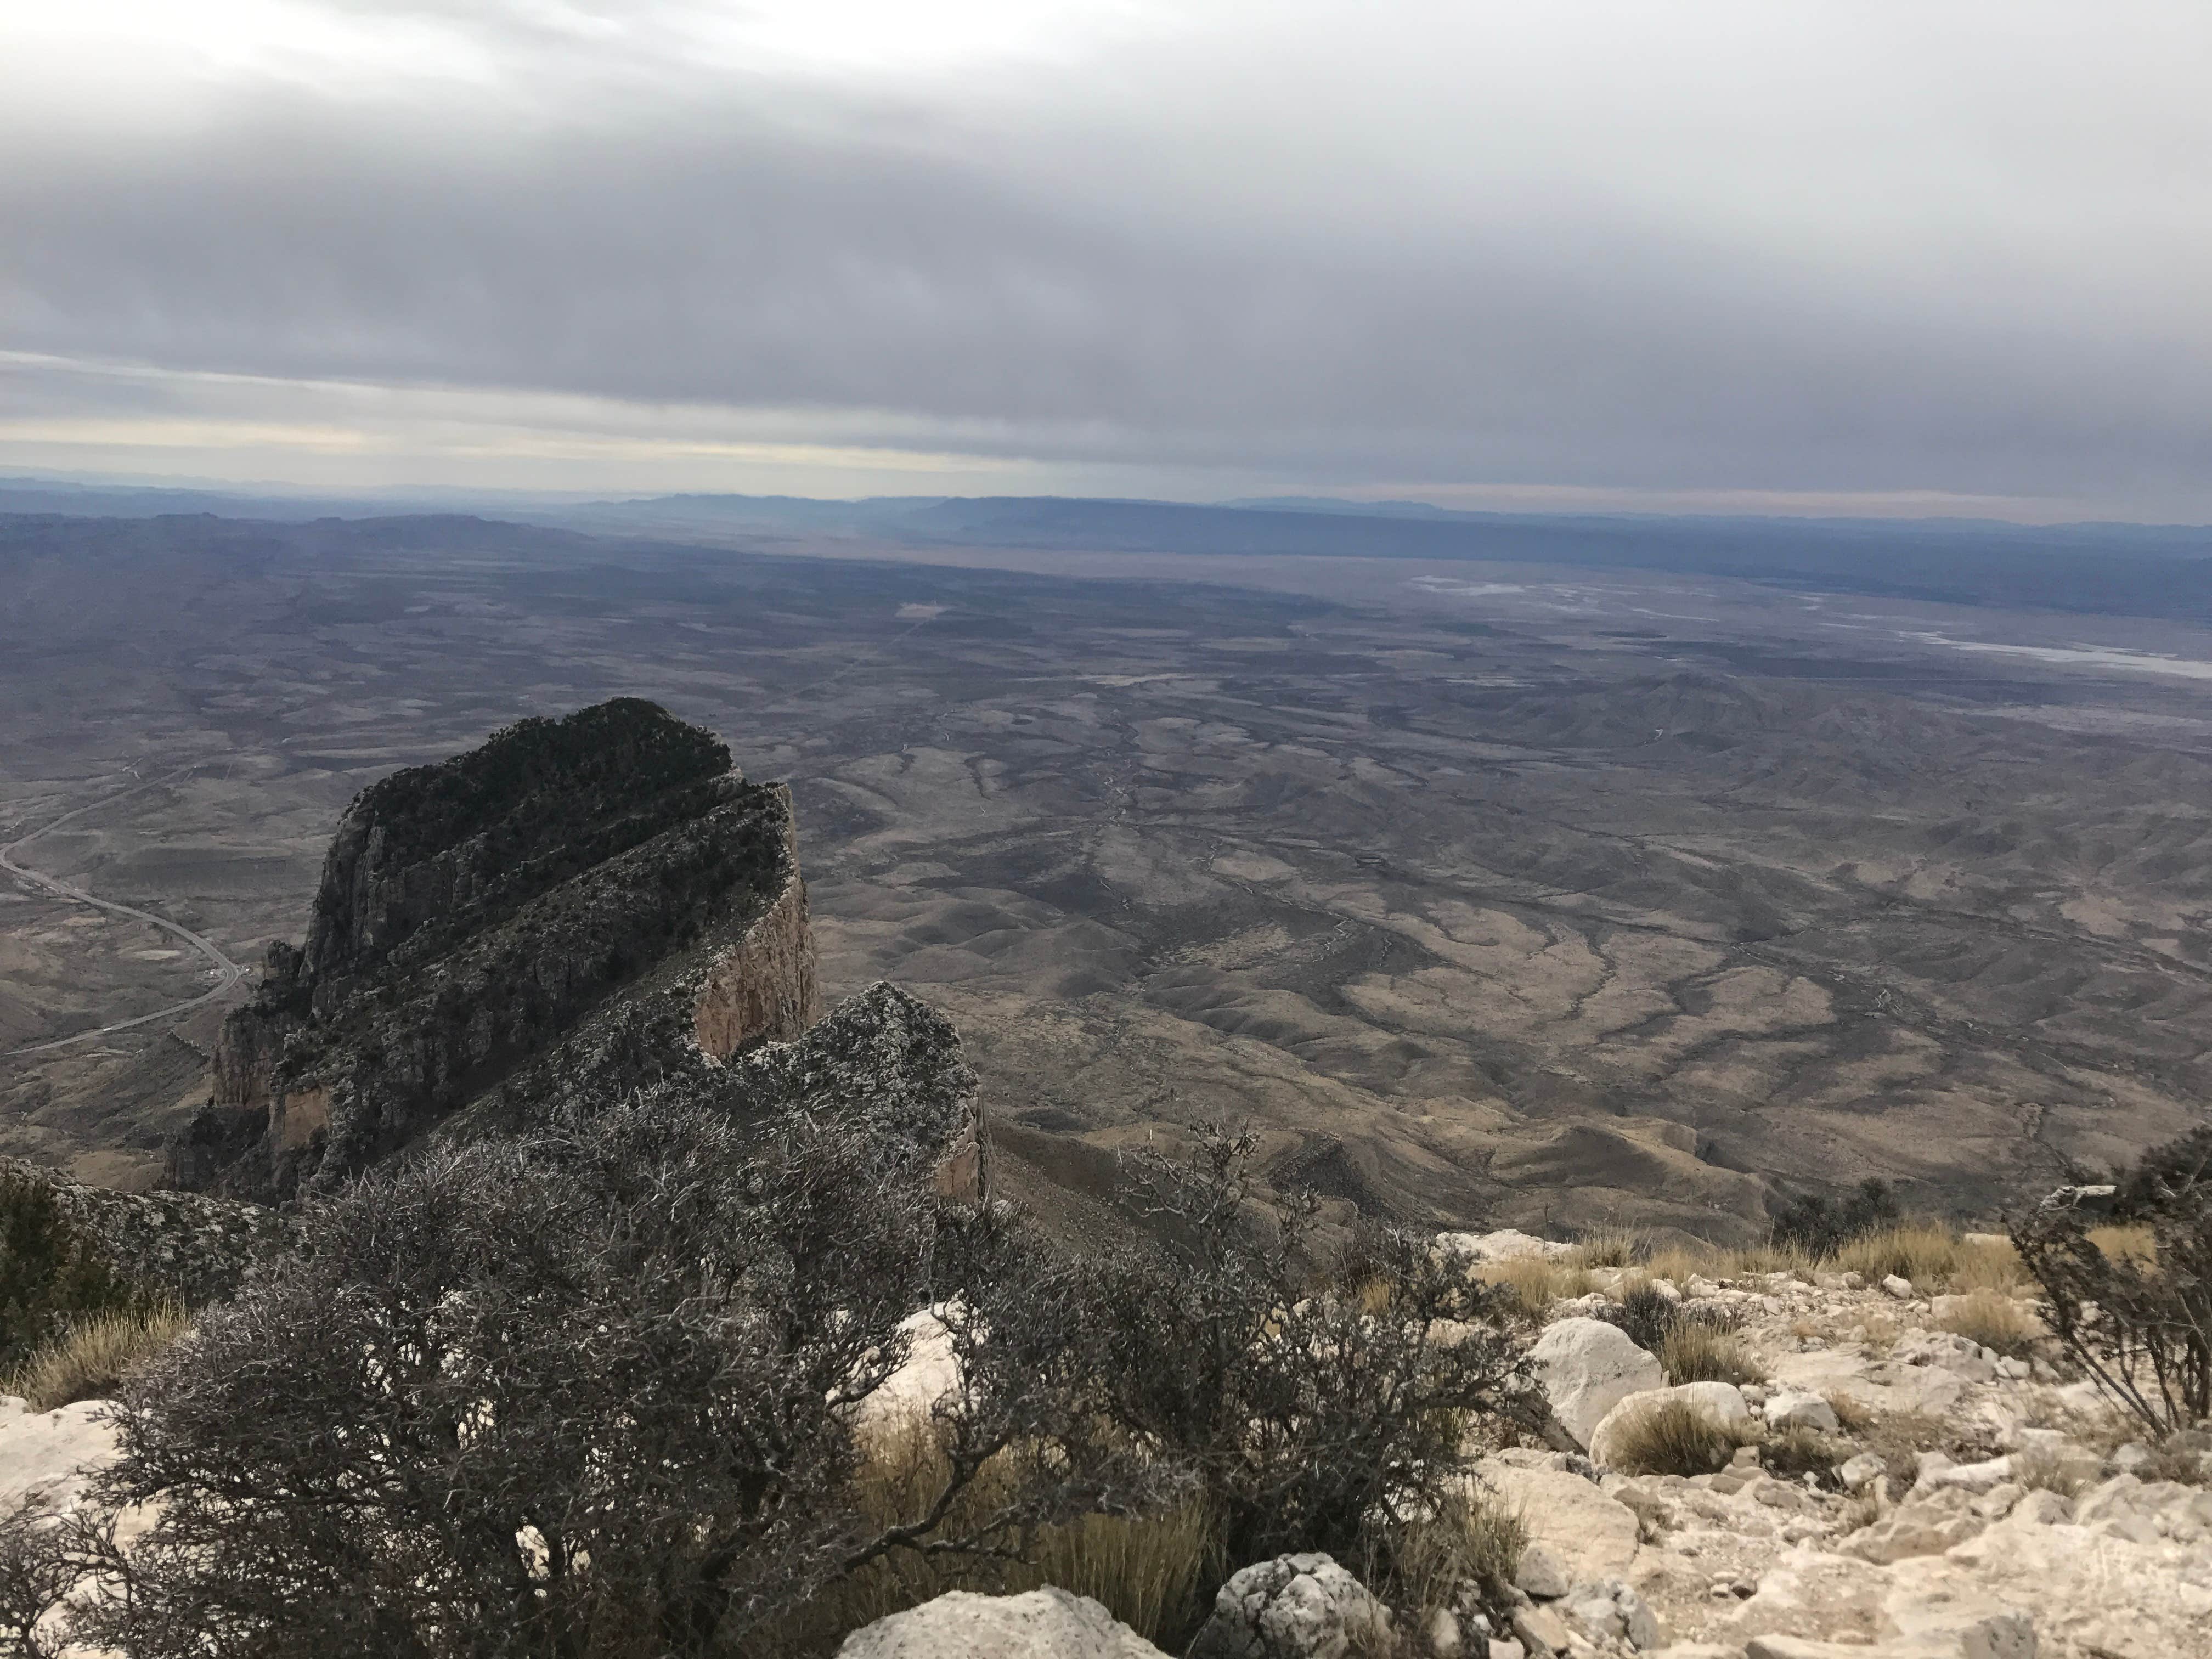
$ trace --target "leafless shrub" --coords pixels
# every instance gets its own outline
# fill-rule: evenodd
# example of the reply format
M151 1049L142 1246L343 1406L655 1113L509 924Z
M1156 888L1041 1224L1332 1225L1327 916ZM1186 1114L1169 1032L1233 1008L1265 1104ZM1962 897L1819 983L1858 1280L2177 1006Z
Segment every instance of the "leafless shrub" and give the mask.
M641 1659L744 1651L749 1633L843 1576L890 1555L993 1551L1037 1524L1134 1503L1142 1478L1075 1403L1093 1372L1076 1280L988 1214L931 1211L855 1138L797 1125L761 1146L715 1115L625 1106L525 1140L442 1152L362 1182L313 1218L313 1251L282 1266L138 1376L104 1496L112 1504L164 1495L159 1522L112 1570L127 1592L88 1618L80 1638L125 1649L135 1657L370 1652L420 1659ZM890 1523L858 1503L854 1407L881 1389L905 1355L899 1320L945 1293L963 1384L933 1414L941 1453L933 1489ZM962 1506L986 1469L1016 1469L988 1504Z
M1108 1264L1096 1279L1097 1316L1110 1343L1101 1410L1138 1443L1194 1469L1233 1564L1257 1560L1286 1550L1322 1550L1358 1559L1389 1517L1433 1518L1465 1484L1470 1419L1539 1422L1539 1397L1503 1322L1502 1295L1432 1255L1428 1238L1364 1225L1336 1262L1312 1259L1316 1206L1310 1199L1263 1202L1252 1171L1253 1138L1209 1129L1184 1160L1146 1152L1132 1171L1165 1241L1158 1249Z
M2135 1415L2156 1437L2189 1429L2212 1413L2212 1130L2201 1132L2146 1155L2141 1168L2124 1182L2136 1229L2105 1236L2127 1243L2108 1254L2080 1210L2063 1205L2039 1208L2013 1226L2010 1236L2023 1264L2042 1292L2042 1320L2106 1396Z

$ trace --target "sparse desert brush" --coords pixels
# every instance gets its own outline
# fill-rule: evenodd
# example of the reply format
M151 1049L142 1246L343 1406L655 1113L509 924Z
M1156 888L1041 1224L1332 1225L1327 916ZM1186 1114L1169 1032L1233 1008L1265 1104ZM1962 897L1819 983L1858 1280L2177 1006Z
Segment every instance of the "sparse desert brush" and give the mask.
M1767 1373L1737 1334L1706 1322L1692 1319L1679 1319L1666 1332L1655 1352L1664 1369L1670 1386L1705 1380L1738 1385L1763 1380Z
M1968 1293L1982 1291L2004 1292L2025 1286L2029 1282L2026 1267L2008 1240L1978 1241L1962 1242L1948 1280L1948 1288L1956 1293Z
M1781 1431L1759 1443L1760 1467L1778 1478L1795 1480L1808 1474L1825 1478L1853 1453L1853 1449L1830 1436L1808 1427L1797 1426Z
M2067 1206L2043 1206L2014 1224L2010 1237L2042 1295L2038 1310L2059 1343L2106 1397L2133 1414L2154 1439L2189 1428L2212 1415L2212 1128L2203 1128L2148 1153L2118 1183L2130 1226L2092 1225L2089 1218Z
M1532 1256L1486 1264L1477 1270L1476 1277L1485 1282L1508 1289L1511 1294L1513 1310L1530 1320L1541 1321L1553 1301L1589 1295L1595 1285L1589 1270L1580 1267Z
M1824 1396L1836 1415L1840 1429L1848 1433L1862 1433L1873 1425L1877 1415L1872 1407L1858 1398L1841 1390L1832 1390Z
M1522 1554L1528 1543L1528 1531L1518 1513L1506 1507L1495 1495L1480 1489L1447 1498L1433 1516L1400 1526L1393 1540L1389 1564L1365 1563L1367 1581L1388 1583L1398 1604L1410 1608L1451 1605L1459 1586L1471 1580L1480 1585L1484 1601L1500 1611L1506 1606Z
M1921 1290L1948 1284L1965 1247L1949 1229L1929 1222L1912 1222L1883 1228L1849 1241L1838 1250L1833 1260L1839 1270L1860 1273L1871 1285L1891 1276L1903 1277Z
M0 1382L0 1391L25 1397L32 1411L44 1413L82 1400L112 1398L131 1370L171 1346L188 1328L187 1315L173 1303L159 1304L83 1316L32 1354L21 1366Z
M1937 1322L1942 1328L1963 1336L2000 1354L2023 1358L2045 1333L2039 1322L2008 1296L1995 1290L1977 1290L1946 1312Z
M1636 1265L1648 1252L1648 1237L1635 1229L1605 1228L1593 1231L1577 1242L1572 1255L1566 1259L1573 1264L1587 1267L1627 1267Z
M2078 1496L2090 1482L2089 1468L2081 1460L2070 1460L2051 1451L2037 1449L2012 1453L2009 1460L2012 1481L2031 1491L2040 1490L2055 1492L2069 1498Z
M1723 1424L1709 1413L1682 1399L1668 1399L1638 1411L1614 1431L1608 1466L1624 1474L1688 1476L1715 1473L1728 1466L1741 1446L1756 1442L1751 1430Z

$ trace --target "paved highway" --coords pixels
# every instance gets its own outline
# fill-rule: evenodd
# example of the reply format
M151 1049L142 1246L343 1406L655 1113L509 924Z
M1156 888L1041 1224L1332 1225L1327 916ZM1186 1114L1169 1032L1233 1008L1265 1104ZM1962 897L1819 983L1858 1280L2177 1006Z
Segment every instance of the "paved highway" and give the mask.
M173 1018L220 997L237 985L248 972L206 937L145 909L96 896L66 882L28 868L17 861L18 855L33 842L80 817L182 776L191 769L185 769L123 790L70 811L0 848L0 868L39 890L60 898L150 925L177 938L209 963L219 976L207 991L158 1011L54 1039L5 1051L5 1057L37 1054Z

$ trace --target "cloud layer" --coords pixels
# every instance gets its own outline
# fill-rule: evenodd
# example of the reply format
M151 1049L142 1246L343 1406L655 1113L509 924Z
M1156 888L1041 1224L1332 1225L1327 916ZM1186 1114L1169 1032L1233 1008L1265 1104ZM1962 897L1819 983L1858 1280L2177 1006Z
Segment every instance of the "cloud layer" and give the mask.
M1534 489L1625 501L1749 495L1969 504L2031 514L2212 515L2212 15L2191 5L1745 3L1086 4L592 4L269 0L167 8L104 0L21 24L0 60L0 463L352 480L840 490L1083 489L1206 495L1282 488L1370 489L1462 500Z

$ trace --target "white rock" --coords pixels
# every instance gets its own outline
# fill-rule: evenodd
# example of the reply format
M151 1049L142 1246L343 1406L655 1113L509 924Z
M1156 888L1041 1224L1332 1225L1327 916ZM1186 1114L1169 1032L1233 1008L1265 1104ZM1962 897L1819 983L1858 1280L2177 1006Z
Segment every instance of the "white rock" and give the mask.
M1421 1629L1422 1643L1431 1659L1461 1659L1465 1651L1464 1638L1457 1617L1449 1608L1431 1607L1422 1621Z
M1618 1578L1575 1585L1564 1603L1565 1611L1594 1637L1626 1642L1633 1650L1644 1650L1657 1647L1660 1633L1659 1623L1639 1595L1623 1581Z
M1929 1491L1950 1487L1972 1493L1984 1493L2013 1478L2013 1458L2008 1455L1970 1464L1954 1464L1945 1468L1924 1472L1917 1485Z
M1514 1584L1524 1593L1537 1599L1552 1600L1564 1596L1572 1586L1568 1568L1554 1552L1540 1543L1531 1543L1523 1549L1516 1572Z
M839 1659L1166 1659L1159 1650L1115 1619L1101 1603L1053 1587L1008 1597L952 1591L913 1609L882 1619L848 1637L838 1650Z
M1519 1512L1532 1545L1542 1546L1565 1565L1570 1583L1626 1577L1638 1551L1638 1522L1635 1512L1581 1476L1546 1468L1517 1468L1494 1459L1485 1459L1476 1471L1508 1512Z
M1391 1613L1364 1585L1326 1553L1286 1555L1238 1570L1218 1592L1212 1614L1190 1649L1191 1659L1342 1659L1382 1648L1389 1639Z
M1820 1395L1808 1390L1780 1389L1769 1394L1763 1413L1769 1428L1778 1431L1802 1428L1828 1433L1837 1432L1840 1425L1832 1407Z
M1553 1413L1578 1444L1587 1447L1591 1435L1611 1407L1630 1395L1665 1387L1664 1367L1617 1327L1596 1319L1571 1318L1549 1325L1530 1353Z
M1837 1472L1848 1491L1855 1492L1863 1491L1887 1474L1887 1465L1882 1458L1874 1453L1862 1453L1851 1458L1840 1466Z
M1613 1462L1622 1438L1645 1413L1669 1402L1686 1404L1720 1425L1732 1428L1747 1425L1751 1414L1741 1392L1733 1385L1715 1382L1699 1382L1635 1393L1617 1402L1592 1431L1589 1444L1590 1458L1602 1468Z
M1492 1638L1489 1642L1489 1659L1526 1659L1526 1651L1521 1643L1516 1639Z
M1435 1237L1434 1249L1445 1257L1479 1265L1533 1257L1555 1261L1571 1253L1574 1248L1571 1244L1544 1240L1510 1228L1481 1234L1465 1232L1442 1232Z
M1901 1300L1911 1300L1915 1293L1911 1281L1899 1275L1892 1274L1885 1277L1881 1282L1881 1289L1892 1297Z
M117 1455L117 1431L104 1418L115 1408L111 1401L82 1401L43 1413L29 1413L15 1398L16 1409L0 1416L0 1512L14 1510L33 1498L42 1498L63 1509L72 1507L92 1474L112 1462Z
M897 1328L908 1340L907 1357L879 1388L860 1401L854 1418L857 1433L877 1437L896 1432L913 1422L927 1421L939 1401L955 1396L960 1389L960 1370L951 1334L937 1310L924 1309L906 1317Z

